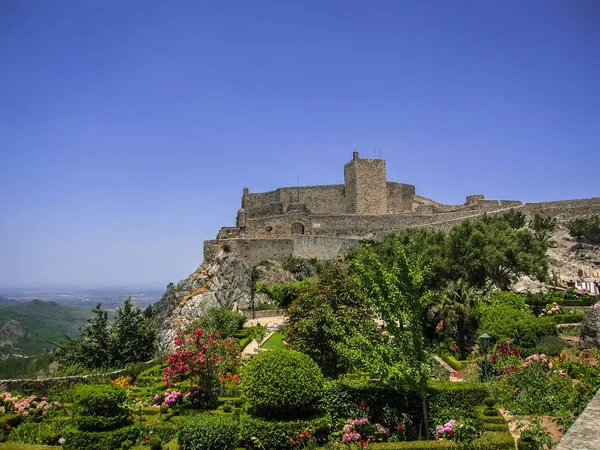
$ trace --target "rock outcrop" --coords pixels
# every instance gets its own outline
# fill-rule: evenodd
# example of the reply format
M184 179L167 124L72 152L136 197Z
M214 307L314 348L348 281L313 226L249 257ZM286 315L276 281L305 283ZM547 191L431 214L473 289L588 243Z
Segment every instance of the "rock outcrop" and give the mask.
M580 345L582 348L593 349L600 349L600 308L591 308L586 311L580 330Z
M249 307L250 297L250 278L251 268L234 253L228 253L223 251L212 260L204 262L196 271L176 285L170 284L160 301L155 304L157 314L156 320L160 346L164 348L171 348L176 332L200 316L207 308L215 306L220 307L243 309Z

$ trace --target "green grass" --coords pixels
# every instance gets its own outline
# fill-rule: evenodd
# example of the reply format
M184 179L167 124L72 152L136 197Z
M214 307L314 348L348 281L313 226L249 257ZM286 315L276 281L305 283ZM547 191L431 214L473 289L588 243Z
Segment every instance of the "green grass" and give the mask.
M280 331L276 331L261 347L261 348L270 350L285 349L284 345L283 344L283 333Z

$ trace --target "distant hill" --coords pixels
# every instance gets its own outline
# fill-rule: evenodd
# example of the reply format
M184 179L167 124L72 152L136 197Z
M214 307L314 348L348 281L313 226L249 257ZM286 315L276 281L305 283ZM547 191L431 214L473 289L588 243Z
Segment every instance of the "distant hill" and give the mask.
M15 300L0 296L0 305L11 305L17 303L17 301Z
M33 355L52 350L58 346L64 339L65 334L76 338L80 333L79 328L83 326L92 315L91 310L69 306L61 306L54 302L46 302L38 300L33 300L28 302L12 304L4 304L0 301L0 354L10 354Z

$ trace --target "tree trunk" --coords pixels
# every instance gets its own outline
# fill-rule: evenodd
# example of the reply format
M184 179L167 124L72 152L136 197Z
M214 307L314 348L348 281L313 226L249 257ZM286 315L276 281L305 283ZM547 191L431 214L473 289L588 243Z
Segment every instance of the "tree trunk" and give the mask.
M425 435L425 439L429 441L429 425L427 409L426 390L424 386L421 386L419 390L422 404L422 411L424 427Z
M463 316L459 315L457 322L457 342L459 350L459 356L460 360L465 359L466 354L465 333L465 325Z

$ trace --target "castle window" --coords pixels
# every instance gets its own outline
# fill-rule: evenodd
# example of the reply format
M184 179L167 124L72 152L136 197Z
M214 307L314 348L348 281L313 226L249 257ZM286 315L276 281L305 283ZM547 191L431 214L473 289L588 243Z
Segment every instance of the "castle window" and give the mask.
M296 222L292 224L291 229L291 234L296 235L300 234L301 235L305 234L304 233L304 226L303 224L299 222Z

